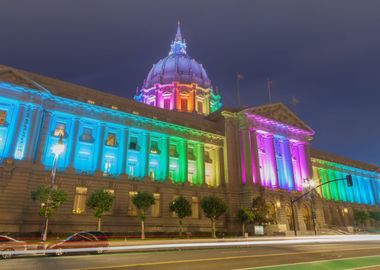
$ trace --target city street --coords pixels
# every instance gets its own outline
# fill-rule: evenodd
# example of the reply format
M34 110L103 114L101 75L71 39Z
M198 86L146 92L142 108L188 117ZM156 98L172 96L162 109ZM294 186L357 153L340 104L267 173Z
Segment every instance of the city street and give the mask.
M216 248L207 248L187 247L183 249L179 248L162 251L158 249L152 251L136 252L117 252L110 250L108 254L98 255L75 255L59 257L53 257L37 256L11 259L0 261L0 269L75 269L79 270L102 269L216 269L220 270L229 269L260 269L260 267L282 265L273 269L315 269L321 269L320 264L334 264L334 269L353 269L360 266L371 266L367 269L380 269L380 237L374 235L373 241L350 241L343 237L315 238L301 238L297 240L278 240L279 244L275 244L276 240L258 241L259 245L251 245L243 246L248 242L242 241L240 246L235 246ZM318 264L308 264L306 266L299 263L318 262ZM295 264L290 268L286 268L285 264ZM348 258L356 258L361 259L352 260ZM300 268L295 268L298 263ZM341 240L345 242L336 242Z

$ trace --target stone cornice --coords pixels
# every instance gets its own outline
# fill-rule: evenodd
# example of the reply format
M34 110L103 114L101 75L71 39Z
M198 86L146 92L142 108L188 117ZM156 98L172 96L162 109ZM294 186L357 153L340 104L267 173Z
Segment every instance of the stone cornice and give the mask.
M10 98L17 98L18 100L39 105L46 110L63 112L78 117L82 117L91 118L102 121L139 128L175 136L222 145L224 136L217 134L204 131L167 122L138 115L138 111L136 114L131 114L117 110L74 100L31 89L6 83L0 82L0 87L4 89L10 90L6 96ZM16 97L14 92L17 92Z

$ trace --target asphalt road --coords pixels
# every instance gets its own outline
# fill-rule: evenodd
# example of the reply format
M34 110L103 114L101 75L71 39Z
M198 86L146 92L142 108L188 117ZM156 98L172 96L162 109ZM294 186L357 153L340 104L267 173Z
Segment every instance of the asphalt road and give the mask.
M98 255L77 255L58 257L51 257L39 256L20 258L16 258L0 261L0 269L36 269L40 270L49 269L57 270L62 269L88 270L105 269L162 269L169 270L173 269L180 270L214 269L223 270L251 268L263 266L289 264L305 262L377 255L380 256L380 241L372 241L370 242L321 243L309 243L272 245L262 245L246 247L237 247L183 250L167 251L149 251L145 252L113 253Z

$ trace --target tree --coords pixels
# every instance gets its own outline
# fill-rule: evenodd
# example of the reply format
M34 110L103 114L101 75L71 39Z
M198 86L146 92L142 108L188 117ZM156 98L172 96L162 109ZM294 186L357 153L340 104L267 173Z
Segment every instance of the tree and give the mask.
M190 202L184 197L180 196L176 198L169 204L169 210L170 212L174 212L179 219L179 234L180 238L182 236L183 228L183 222L182 224L183 218L193 215L192 214L192 210Z
M49 217L52 217L57 209L67 200L67 194L65 191L58 189L50 189L50 187L40 186L35 190L31 192L31 200L40 202L40 208L38 213L40 217L45 217L45 236L47 233L47 228Z
M253 222L254 219L254 215L252 211L251 211L246 208L240 208L237 216L239 221L242 225L242 234L244 237L245 233L245 224Z
M364 225L367 220L368 220L369 216L367 211L360 210L356 210L355 208L353 215L355 222L359 225Z
M132 198L132 202L136 207L138 211L138 215L137 216L141 223L141 239L145 239L145 221L146 217L145 212L148 208L155 204L155 199L152 193L146 192L139 192Z
M370 218L376 221L380 221L380 211L372 211L370 212L369 213L369 218Z
M114 201L114 197L112 194L105 190L101 189L94 191L87 200L86 204L90 209L94 210L94 216L98 218L97 230L100 231L101 229L101 221L103 214L111 210Z
M273 221L273 218L269 215L270 213L270 208L269 206L262 195L259 196L253 199L252 204L253 222L255 224L259 225L263 225L265 224Z
M216 237L215 223L219 216L223 214L227 211L227 207L226 203L220 198L212 195L202 198L201 203L201 207L206 217L210 219L211 223L212 235L213 238L217 238Z

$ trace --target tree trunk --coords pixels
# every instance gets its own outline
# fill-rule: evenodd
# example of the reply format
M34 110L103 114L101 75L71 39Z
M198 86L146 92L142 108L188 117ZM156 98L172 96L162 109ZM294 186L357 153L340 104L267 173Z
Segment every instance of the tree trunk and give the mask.
M242 223L242 236L245 237L245 223Z
M179 219L179 236L182 237L183 231L182 223L182 219Z
M99 231L101 231L101 218L100 217L98 218L97 229Z
M44 243L47 239L48 225L49 221L48 217L45 217L44 228L43 227L42 241L44 241Z
M144 220L141 220L141 239L145 239L145 233Z
M213 219L211 219L212 233L212 238L216 238L216 233L215 224L215 220Z

